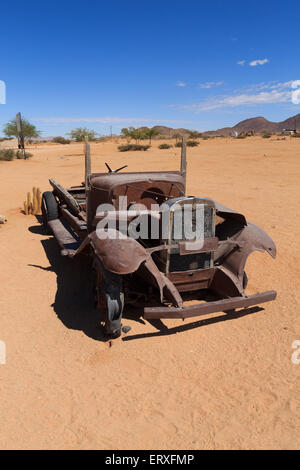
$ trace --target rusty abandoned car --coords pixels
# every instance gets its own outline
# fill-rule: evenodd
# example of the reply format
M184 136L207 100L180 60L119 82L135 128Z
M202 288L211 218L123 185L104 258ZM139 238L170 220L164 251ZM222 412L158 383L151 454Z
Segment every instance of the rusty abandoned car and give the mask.
M99 319L108 338L119 337L122 331L122 312L127 303L141 307L145 319L188 318L224 311L229 313L236 309L249 307L276 299L276 292L272 290L248 296L244 293L247 283L245 265L248 257L254 250L265 251L274 258L277 251L274 242L261 228L247 221L245 216L213 200L196 196L186 196L186 146L183 138L180 171L142 172L118 172L125 167L114 171L107 165L108 173L92 173L90 169L90 149L86 140L85 161L85 182L67 190L53 179L49 180L54 190L45 192L42 199L43 224L48 233L53 233L60 247L62 255L70 257L86 255L91 256L95 280L94 284L95 304L99 310ZM189 207L192 216L189 223L194 226L194 214L197 203L202 208L203 220L202 244L196 237L185 239L184 232L180 239L174 235L174 225L176 218L176 211L184 206ZM138 235L134 237L122 230L130 225L134 229L136 220L147 222L147 227L158 227L158 237ZM167 232L161 229L162 213L161 204L167 207ZM109 219L114 217L114 228L99 228L99 222ZM197 303L186 302L192 299Z

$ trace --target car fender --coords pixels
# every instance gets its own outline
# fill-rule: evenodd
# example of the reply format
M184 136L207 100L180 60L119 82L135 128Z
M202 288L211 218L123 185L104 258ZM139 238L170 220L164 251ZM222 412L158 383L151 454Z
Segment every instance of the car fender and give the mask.
M140 264L148 259L149 255L145 249L135 240L114 229L109 229L107 230L101 229L91 233L88 235L95 253L108 271L118 274L128 274L134 272L139 268Z
M106 269L111 272L122 275L130 274L138 270L138 269L143 262L145 267L155 279L160 292L161 302L166 296L175 306L182 306L183 303L181 297L173 283L161 273L156 265L153 261L149 252L135 240L114 229L98 229L88 235L91 244L96 256L98 257Z
M248 256L254 251L259 251L263 252L265 251L274 258L276 257L276 247L274 242L270 236L263 230L255 224L248 222L246 226L233 241L237 244L236 245L223 260L222 266L230 270L238 278L240 285L242 285L244 270Z

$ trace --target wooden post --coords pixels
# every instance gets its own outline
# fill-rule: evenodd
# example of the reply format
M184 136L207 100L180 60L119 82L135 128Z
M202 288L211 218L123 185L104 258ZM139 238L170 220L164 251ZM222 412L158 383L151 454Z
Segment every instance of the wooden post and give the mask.
M89 208L90 186L89 181L89 177L91 173L91 160L90 149L90 145L88 141L88 136L85 136L85 196L87 223L88 233L89 231L90 233L92 224L91 215Z
M88 136L85 136L85 189L86 195L89 188L89 176L91 173L91 160L90 149L90 145L88 141Z
M182 138L181 157L181 166L180 171L182 175L184 178L184 189L186 195L186 173L187 169L186 152L186 138L185 134Z
M24 159L28 158L26 156L24 141L24 137L22 127L22 123L21 114L19 111L16 116L16 124L18 136L18 148L21 150L23 150Z

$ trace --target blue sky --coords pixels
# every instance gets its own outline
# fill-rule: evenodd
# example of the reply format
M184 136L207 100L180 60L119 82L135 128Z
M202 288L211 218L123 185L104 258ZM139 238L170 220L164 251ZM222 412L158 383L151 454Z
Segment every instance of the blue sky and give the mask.
M279 121L300 112L300 105L292 102L292 82L300 78L299 47L300 15L300 3L296 1L254 1L249 2L216 0L212 2L190 1L115 1L105 2L93 0L77 1L21 1L1 3L1 35L0 78L6 85L6 104L0 104L0 128L19 111L33 122L45 135L63 135L72 128L84 126L103 134L108 133L111 124L115 133L122 127L159 124L174 127L185 127L201 131L233 125L242 119L262 115L271 120Z

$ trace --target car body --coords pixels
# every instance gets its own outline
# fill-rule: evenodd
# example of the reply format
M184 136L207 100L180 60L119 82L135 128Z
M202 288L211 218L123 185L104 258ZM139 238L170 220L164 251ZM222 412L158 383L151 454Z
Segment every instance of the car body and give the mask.
M95 301L107 335L113 337L121 335L121 322L124 306L131 304L143 308L145 318L151 320L162 318L185 318L223 311L229 312L237 308L244 308L276 299L276 292L272 290L247 297L245 291L247 280L245 266L248 256L255 250L267 252L271 257L276 257L276 247L271 238L260 228L247 220L245 216L211 199L185 195L185 176L182 171L140 172L114 172L109 169L109 173L90 173L82 185L72 187L66 190L52 179L53 192L44 193L42 203L44 226L54 234L60 246L62 255L73 257L86 253L93 259ZM201 208L203 221L201 240L174 236L174 225L179 212L186 208L190 212L194 225L196 208ZM148 227L147 236L139 234L137 227L143 223ZM158 228L155 237L150 236L154 227ZM162 219L168 230L162 231ZM197 303L185 302L192 299Z

